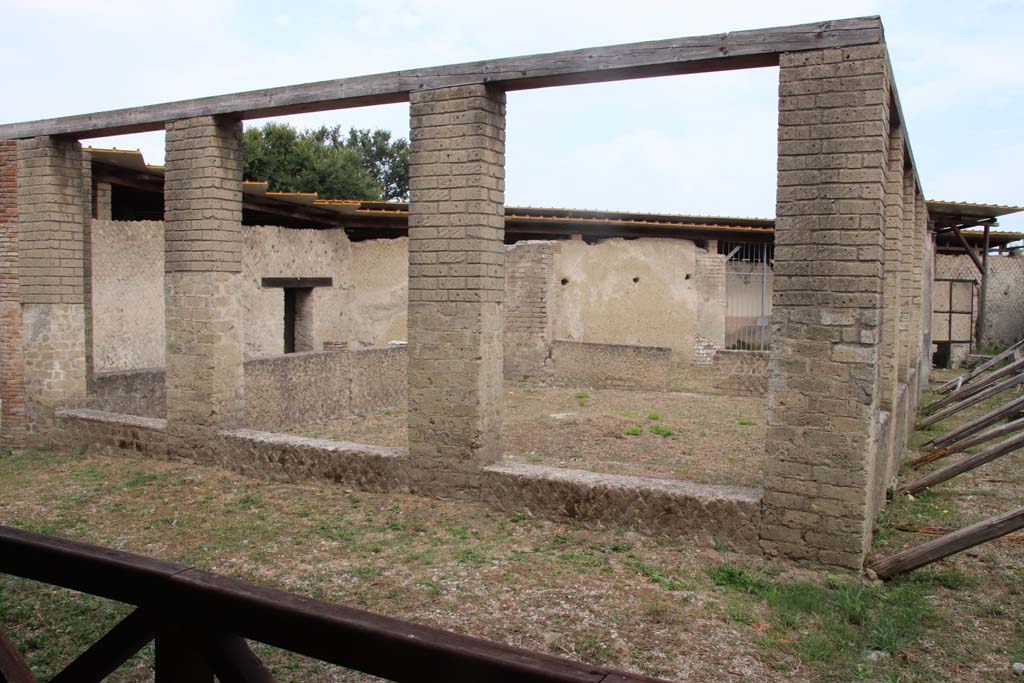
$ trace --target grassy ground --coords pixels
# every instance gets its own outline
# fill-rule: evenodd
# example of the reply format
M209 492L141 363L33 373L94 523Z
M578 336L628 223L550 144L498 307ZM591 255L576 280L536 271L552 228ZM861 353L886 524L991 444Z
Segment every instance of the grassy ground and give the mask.
M0 451L0 522L164 558L325 599L533 649L678 680L721 681L1011 681L1010 662L1024 660L1024 543L1011 539L989 544L890 584L871 583L849 573L812 572L731 553L727 548L701 549L623 531L547 522L518 513L500 514L478 505L400 495L365 494L334 485L292 485L256 481L215 469L174 462L53 453ZM0 575L0 622L45 681L127 611L126 606ZM879 557L931 538L923 529L964 524L1021 501L1021 456L1010 456L927 495L892 502L875 537ZM365 678L268 648L258 648L282 681L351 681ZM151 675L152 653L147 650L123 668L113 680L140 681ZM872 663L864 654L875 650L889 654Z
M765 399L691 393L686 391L660 392L535 386L508 381L505 388L502 440L506 460L609 473L759 487L764 473ZM344 418L301 426L290 431L297 434L390 446L407 446L406 413L400 406L371 415Z

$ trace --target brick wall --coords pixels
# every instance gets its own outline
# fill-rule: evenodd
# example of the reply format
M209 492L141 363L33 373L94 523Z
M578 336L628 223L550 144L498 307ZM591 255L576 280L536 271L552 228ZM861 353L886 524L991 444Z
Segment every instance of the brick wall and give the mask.
M560 247L556 242L528 241L506 246L505 287L504 371L505 378L544 380L550 372L550 346L552 338L552 294L554 253Z
M557 340L552 343L552 363L555 382L560 386L595 388L619 388L654 391L668 391L671 377L673 354L671 348L629 345L586 343Z
M2 407L0 414L0 441L13 445L22 443L24 439L25 424L24 369L22 357L22 320L18 281L18 252L17 143L13 141L0 141L0 400Z
M504 169L505 95L482 85L472 85L411 93L409 241L409 313L408 382L410 459L424 472L423 487L438 486L453 495L474 484L477 465L495 461L499 455L504 281Z
M872 526L868 498L873 485L874 426L878 412L878 374L884 250L884 195L889 158L890 78L884 45L783 54L780 63L778 188L770 391L762 547L769 554L859 568L869 543Z

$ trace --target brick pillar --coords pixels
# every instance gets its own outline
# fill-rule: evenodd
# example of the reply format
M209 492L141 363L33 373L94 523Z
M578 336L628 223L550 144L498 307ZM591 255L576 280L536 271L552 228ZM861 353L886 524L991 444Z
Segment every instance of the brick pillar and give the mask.
M921 279L923 250L922 235L918 235L917 231L915 191L916 187L913 169L905 166L903 170L902 250L901 255L900 300L900 337L901 341L899 375L899 381L908 384L908 391L916 393L915 389L909 386L911 374L915 374L920 356L921 323L920 316Z
M928 225L928 213L923 195L915 192L915 228L917 236L915 240L915 278L920 273L920 285L917 291L920 296L919 305L914 307L915 315L919 316L919 322L915 334L920 345L918 379L918 392L927 390L932 365L931 361L932 357L931 325L933 304L932 299L932 290L934 275L934 265L935 251L934 236Z
M16 141L0 141L0 399L2 406L0 417L0 442L7 445L20 445L24 443L26 426L25 413L22 313L18 282L18 208L17 185L18 154Z
M726 295L726 256L717 254L717 243L713 249L710 245L704 253L697 251L695 271L696 288L700 303L697 313L697 333L695 337L694 364L704 366L712 364L715 352L724 347L725 335Z
M472 486L477 467L494 462L499 454L502 384L502 338L504 327L504 171L505 95L484 85L472 85L411 93L409 244L409 295L408 422L410 457L420 477L419 489L435 488L453 494Z
M883 297L883 324L881 340L881 367L880 408L892 412L896 396L900 347L899 334L901 249L902 245L903 177L904 154L903 149L903 127L895 126L890 130L888 164L884 197L885 207L885 233Z
M18 142L18 238L19 284L22 307L26 415L29 437L35 441L45 441L44 436L54 427L53 414L56 409L80 405L85 399L87 388L87 348L88 298L86 258L88 254L85 207L83 200L83 159L81 147L76 141L57 138L39 137Z
M112 188L110 182L95 182L95 196L94 217L98 220L102 220L107 221L112 220Z
M879 407L879 366L885 225L884 196L888 158L890 93L887 60L884 44L782 55L780 61L779 159L772 345L762 546L767 554L859 568L870 541L876 419Z
M242 186L241 121L212 117L200 117L168 123L166 137L165 208L165 302L168 447L173 454L207 460L211 452L204 447L217 429L237 426L244 409L243 385L242 314L238 293L241 286L242 233L241 228Z

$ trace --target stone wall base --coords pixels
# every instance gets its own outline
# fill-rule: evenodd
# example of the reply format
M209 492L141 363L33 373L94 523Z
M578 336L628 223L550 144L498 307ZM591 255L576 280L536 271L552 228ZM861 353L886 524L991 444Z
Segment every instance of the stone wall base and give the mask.
M490 466L471 472L428 472L413 466L406 449L374 446L243 429L220 431L209 441L201 459L202 464L217 466L249 476L288 482L333 482L372 492L408 492L486 502L500 510L525 513L543 518L622 527L653 535L681 540L700 546L726 545L738 552L757 554L762 492L757 489L613 475L520 464ZM85 409L58 411L61 446L108 454L131 454L166 457L166 420Z

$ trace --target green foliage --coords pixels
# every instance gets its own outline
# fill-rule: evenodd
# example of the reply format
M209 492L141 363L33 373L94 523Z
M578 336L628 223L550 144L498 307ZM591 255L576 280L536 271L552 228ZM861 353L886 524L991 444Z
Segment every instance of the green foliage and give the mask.
M626 429L625 432L626 435L634 436L638 436L642 434L642 429L638 426L631 426Z
M649 429L653 433L659 436L668 437L674 435L674 431L671 429L660 424L652 424Z
M270 191L293 192L315 192L323 199L406 199L408 195L408 143L403 139L391 141L389 132L351 129L347 138L342 137L340 126L298 131L290 125L271 122L260 128L247 128L243 134L244 176L246 180L268 181Z
M749 426L754 424L754 421L750 419L746 418L739 418L737 421L739 425L744 426Z
M647 414L647 419L653 421L657 421L661 420L661 416L659 413L655 412L651 412Z

